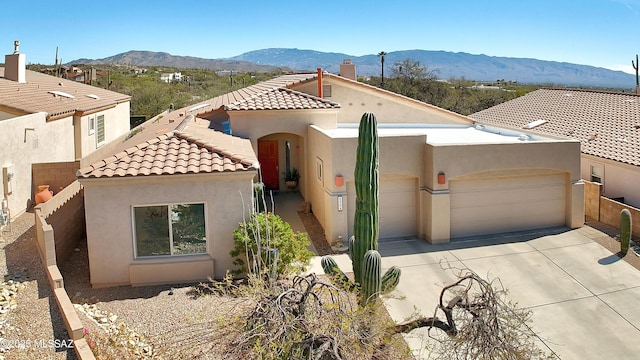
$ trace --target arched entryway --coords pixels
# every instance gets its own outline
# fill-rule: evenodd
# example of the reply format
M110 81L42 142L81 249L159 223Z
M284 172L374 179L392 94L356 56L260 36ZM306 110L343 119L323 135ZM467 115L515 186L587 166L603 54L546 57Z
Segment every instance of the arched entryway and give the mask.
M277 133L268 135L258 139L258 158L261 168L261 179L267 189L274 190L299 190L302 186L299 178L296 185L292 187L287 186L286 181L296 171L301 177L304 172L303 138L297 135L288 133Z

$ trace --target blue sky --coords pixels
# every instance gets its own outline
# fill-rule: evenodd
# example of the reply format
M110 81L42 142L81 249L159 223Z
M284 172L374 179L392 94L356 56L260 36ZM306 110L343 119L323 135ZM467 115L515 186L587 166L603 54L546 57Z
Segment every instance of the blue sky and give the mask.
M13 52L13 40L21 40L20 51L27 54L27 63L54 63L56 46L64 62L82 58L101 58L132 50L162 51L177 55L211 58L231 57L248 51L275 47L294 48L343 53L354 56L411 49L440 50L497 56L533 58L589 65L633 72L631 61L640 50L640 0L469 0L303 1L162 1L120 0L54 3L49 1L3 1L0 25L0 54Z

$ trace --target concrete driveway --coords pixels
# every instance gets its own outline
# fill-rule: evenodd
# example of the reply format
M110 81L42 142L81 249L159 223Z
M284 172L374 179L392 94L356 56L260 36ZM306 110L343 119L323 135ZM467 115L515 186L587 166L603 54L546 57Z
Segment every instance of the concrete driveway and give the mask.
M381 240L379 245L384 267L395 265L402 268L402 276L397 290L383 301L395 322L402 322L417 313L432 317L442 286L455 280L455 274L451 270L444 271L440 263L444 260L456 268L468 268L487 279L499 278L509 294L511 300L533 311L533 331L537 333L546 348L562 359L640 359L640 272L591 239L608 235L588 226L572 230L560 228L464 239L441 245L431 245L425 241L416 239ZM424 348L429 342L426 331L418 329L405 337L417 358L426 359L430 353ZM334 257L344 271L350 271L351 262L345 254ZM322 273L318 258L314 258L311 271Z

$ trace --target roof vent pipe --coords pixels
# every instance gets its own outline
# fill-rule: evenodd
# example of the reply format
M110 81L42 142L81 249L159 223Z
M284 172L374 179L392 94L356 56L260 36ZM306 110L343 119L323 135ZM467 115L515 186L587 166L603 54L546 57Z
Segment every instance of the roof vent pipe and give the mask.
M5 55L5 73L4 77L9 80L18 82L19 83L26 83L26 58L25 54L20 54L18 50L20 43L17 39L14 43L14 50L13 54Z
M323 72L321 67L317 68L318 86L318 96L319 98L323 98L323 76L322 74Z

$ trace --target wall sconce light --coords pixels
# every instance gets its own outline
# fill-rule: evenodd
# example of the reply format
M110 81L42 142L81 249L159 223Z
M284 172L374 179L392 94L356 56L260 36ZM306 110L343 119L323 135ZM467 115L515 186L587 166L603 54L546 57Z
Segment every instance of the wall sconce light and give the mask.
M295 149L296 154L298 154L299 156L300 152L300 147L298 144Z
M437 180L438 184L442 184L441 185L446 183L446 177L444 172L439 172L437 176Z
M338 187L342 187L344 184L344 177L341 175L336 175L335 178L335 185Z

